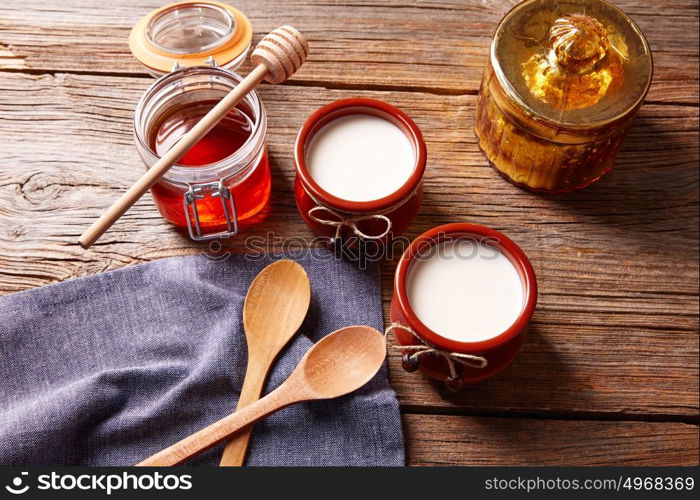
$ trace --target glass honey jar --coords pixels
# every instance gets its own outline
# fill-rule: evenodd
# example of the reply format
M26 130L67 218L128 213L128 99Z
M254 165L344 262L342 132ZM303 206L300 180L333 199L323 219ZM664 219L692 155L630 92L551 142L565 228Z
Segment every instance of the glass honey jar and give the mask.
M135 24L128 40L133 54L157 80L144 93L137 106L134 117L134 134L137 148L146 168L150 168L213 107L242 81L242 77L233 72L244 60L251 45L252 27L247 17L237 9L219 2L207 0L181 2L165 6L146 15ZM239 223L251 220L265 206L271 192L271 175L266 149L267 117L257 92L252 91L211 130L186 153L151 189L154 202L162 216L171 223L186 230L194 241L231 237L238 233Z
M527 0L514 8L503 18L494 36L476 107L475 131L480 147L492 166L513 183L534 191L564 192L586 187L610 171L625 135L650 86L652 75L652 59L648 43L637 25L621 10L602 0Z
M265 110L257 93L253 90L150 189L153 199L162 216L175 225L187 229L191 238L196 241L232 237L238 232L239 223L256 215L265 205L269 198L271 189L271 176L266 147L267 119ZM148 169L219 101L242 81L242 76L217 68L199 66L179 69L160 78L147 90L138 103L134 118L134 135L138 151Z

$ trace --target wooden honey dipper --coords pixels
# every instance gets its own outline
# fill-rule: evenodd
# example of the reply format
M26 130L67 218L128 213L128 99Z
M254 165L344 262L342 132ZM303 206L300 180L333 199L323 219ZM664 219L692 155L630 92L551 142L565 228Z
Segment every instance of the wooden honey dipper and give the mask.
M273 84L281 83L290 77L299 69L306 59L309 49L307 41L299 31L290 26L281 26L263 38L251 55L251 61L255 68L192 128L135 183L96 220L77 240L84 249L88 248L149 189L201 139L217 124L249 93L263 80Z

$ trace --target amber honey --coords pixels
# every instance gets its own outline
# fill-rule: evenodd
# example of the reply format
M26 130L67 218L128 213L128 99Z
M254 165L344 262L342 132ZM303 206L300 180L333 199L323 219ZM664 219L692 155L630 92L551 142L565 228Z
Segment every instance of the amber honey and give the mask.
M246 141L252 133L252 123L250 117L243 111L237 108L232 111L199 141L179 160L177 164L188 166L201 166L217 162L235 153ZM187 106L176 108L165 115L152 128L150 140L150 146L157 155L162 156L206 114L212 108L216 105L216 101L202 101Z
M493 93L499 91L492 69L488 69L485 76L476 111L475 120L480 147L496 170L515 184L537 191L563 192L585 187L599 179L613 168L616 156L623 141L626 129L632 121L617 128L617 134L597 140L594 133L588 134L584 131L571 130L561 127L550 135L540 136L529 131L499 107ZM567 139L579 140L581 143L566 143ZM560 142L553 135L561 135Z
M251 118L243 109L235 108L204 137L194 145L178 163L178 165L194 168L215 164L232 156L250 139L254 126ZM266 152L264 152L257 165L253 165L250 174L241 180L233 178L224 183L233 196L238 220L243 221L260 211L268 200L271 186L270 171ZM152 150L159 156L163 155L209 111L218 102L214 101L202 101L186 106L175 108L165 115L154 125L149 142ZM156 204L163 217L175 224L185 228L186 224L182 190L172 187L165 183L159 183L151 189ZM197 201L198 216L202 227L211 230L221 230L226 224L222 203L218 197L207 196Z
M616 155L651 82L652 62L647 42L633 21L617 8L601 0L528 0L518 5L504 17L494 37L477 104L475 130L481 148L494 168L514 183L532 190L551 192L569 191L587 186L612 169Z
M151 189L155 204L164 218L175 225L187 228L191 238L198 240L230 237L236 234L239 223L249 220L263 208L270 195L271 177L266 148L267 116L257 93L253 90L234 109L187 152ZM139 103L134 118L134 131L138 150L148 169L242 80L239 75L217 68L200 66L180 69L158 79L146 92Z

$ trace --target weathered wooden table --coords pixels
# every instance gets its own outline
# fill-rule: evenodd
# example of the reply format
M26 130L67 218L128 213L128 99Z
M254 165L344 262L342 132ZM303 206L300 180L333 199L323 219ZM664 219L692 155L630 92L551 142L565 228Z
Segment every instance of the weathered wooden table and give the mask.
M636 464L698 464L698 0L616 0L646 32L655 56L655 81L614 171L597 184L580 192L558 196L537 195L515 188L487 166L473 134L474 105L490 39L497 22L516 0L356 2L237 0L236 5L250 16L258 37L284 22L299 27L310 39L313 54L299 73L285 85L260 89L269 114L269 146L274 174L273 195L262 224L238 237L274 231L279 237L312 236L297 213L292 194L292 143L303 120L316 108L337 98L360 95L386 100L406 110L424 131L429 151L424 204L408 236L413 237L435 225L456 221L478 222L503 231L519 243L531 258L541 285L539 305L522 352L516 362L496 378L454 394L417 374L404 373L396 355L390 360L391 382L401 400L410 464ZM193 243L162 220L148 194L88 252L76 245L77 236L144 170L132 140L132 112L142 92L153 81L130 55L126 40L133 22L163 1L123 0L108 5L90 0L3 0L0 4L0 292L9 293L167 256L201 252L206 246ZM383 265L384 297L388 306L394 265Z

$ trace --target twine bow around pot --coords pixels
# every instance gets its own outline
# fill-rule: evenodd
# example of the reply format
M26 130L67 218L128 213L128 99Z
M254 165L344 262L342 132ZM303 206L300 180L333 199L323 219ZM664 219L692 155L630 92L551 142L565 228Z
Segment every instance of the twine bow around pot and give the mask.
M392 222L386 215L380 214L375 214L352 216L348 216L324 206L317 205L308 211L308 216L317 223L330 226L335 228L335 239L339 238L343 227L347 227L351 229L356 236L367 240L380 240L387 236L391 231L392 227ZM365 233L358 228L358 224L362 221L377 220L385 222L386 226L385 230L381 233L377 235L369 235ZM321 212L329 214L338 220L334 220L327 218L319 217Z
M447 363L450 373L450 377L446 383L450 389L454 388L447 382L459 380L460 376L457 372L456 364L472 367L472 368L483 369L488 366L488 360L482 356L446 351L439 348L426 341L421 337L411 328L400 323L394 322L384 331L387 336L396 329L401 329L411 333L419 343L418 345L394 345L395 348L402 351L410 351L411 353L407 355L407 360L414 363L416 368L421 357L427 354L433 354L442 357Z

